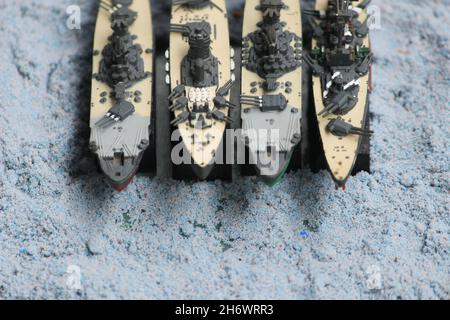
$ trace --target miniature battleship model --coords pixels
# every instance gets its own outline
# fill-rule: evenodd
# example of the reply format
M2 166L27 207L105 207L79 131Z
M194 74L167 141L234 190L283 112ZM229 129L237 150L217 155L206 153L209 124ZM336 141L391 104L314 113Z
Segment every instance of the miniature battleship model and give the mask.
M242 60L241 95L243 136L248 147L252 163L256 164L257 171L268 184L275 185L282 177L288 168L294 149L301 142L302 92L302 26L299 0L247 0L244 15Z
M95 32L93 58L93 67L90 126L91 130L90 147L92 152L98 155L100 165L111 184L116 190L121 191L130 183L138 168L145 150L149 145L149 129L151 118L153 54L153 45L151 11L149 0L101 0Z
M230 92L234 79L233 71L234 67L232 51L230 47L227 14L225 0L173 0L170 41L170 48L166 54L168 75L166 81L170 85L171 93L168 97L170 101L170 111L174 113L174 118L171 124L178 129L185 147L192 159L191 167L199 179L206 179L214 167L215 156L221 147L227 125L231 120L229 116L229 110L234 107L228 100Z
M363 136L372 135L371 131L365 129L368 110L372 56L370 48L368 21L368 15L365 9L370 1L364 0L317 0L315 10L304 12L312 17L310 21L314 31L314 36L311 54L305 54L304 59L311 67L313 71L313 84L314 98L317 118L326 159L332 176L338 187L345 188L345 184L351 174L358 155Z

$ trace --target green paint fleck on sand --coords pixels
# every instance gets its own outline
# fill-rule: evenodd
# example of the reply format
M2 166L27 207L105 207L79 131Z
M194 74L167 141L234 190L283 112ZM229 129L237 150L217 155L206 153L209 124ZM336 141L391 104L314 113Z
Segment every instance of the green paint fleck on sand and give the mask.
M128 230L129 229L132 227L132 221L129 210L128 212L127 210L126 212L122 213L122 226L123 228Z

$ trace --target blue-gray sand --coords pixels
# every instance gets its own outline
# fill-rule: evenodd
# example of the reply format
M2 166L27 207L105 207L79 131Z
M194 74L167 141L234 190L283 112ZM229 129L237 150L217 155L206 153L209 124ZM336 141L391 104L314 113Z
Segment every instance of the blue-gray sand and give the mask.
M0 299L108 299L113 298L166 299L450 299L449 231L450 43L450 2L409 0L372 2L380 11L380 26L372 31L374 91L371 97L372 128L375 132L371 149L373 174L361 173L349 180L346 192L336 191L327 171L314 174L307 170L288 174L279 185L271 189L255 178L241 178L233 183L219 182L189 183L138 176L124 193L115 193L92 165L87 152L92 39L97 1L83 0L0 0ZM81 30L70 30L66 25L67 7L75 4L81 7Z

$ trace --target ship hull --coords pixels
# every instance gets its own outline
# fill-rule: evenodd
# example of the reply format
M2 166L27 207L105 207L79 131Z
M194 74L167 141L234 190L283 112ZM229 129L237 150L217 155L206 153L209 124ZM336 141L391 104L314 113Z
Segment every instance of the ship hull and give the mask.
M339 119L354 126L361 128L365 128L367 119L369 100L371 72L359 78L360 84L358 95L357 97L358 101L355 107L349 112L343 115L330 114L326 116L322 116L321 114L325 108L323 97L324 92L323 83L319 75L313 75L313 90L316 115L325 157L329 171L336 186L344 188L347 181L351 175L357 159L363 137L359 135L354 134L343 137L337 136L331 133L327 128L331 120ZM328 5L328 0L317 0L315 9L323 11L327 9ZM363 9L357 19L362 23L367 17L367 12ZM363 46L370 48L370 40L368 34L363 40ZM313 38L312 48L317 47L317 40ZM354 8L364 1L353 2Z
M263 13L255 8L261 4L260 0L247 0L244 14L243 33L242 67L241 84L241 94L246 100L253 99L267 95L283 95L288 102L287 108L279 111L263 111L252 107L245 103L241 103L243 136L252 156L252 164L255 164L256 171L267 184L273 186L281 180L289 166L295 148L301 141L302 101L302 69L301 65L302 55L302 26L300 5L299 1L284 0L286 7L281 10L281 21L285 23L283 30L290 33L293 38L290 44L295 52L295 61L299 61L300 65L296 69L277 77L278 86L277 90L267 90L263 84L266 80L263 76L248 67L249 56L254 45L250 36L258 30L258 26L263 20ZM274 162L269 166L262 159L275 158ZM266 151L270 147L270 152Z
M184 5L174 5L172 9L171 24L180 26L190 23L208 22L211 28L211 43L210 47L212 56L218 61L217 72L217 83L203 88L187 84L182 76L182 64L189 51L189 43L181 33L171 31L170 38L170 48L167 54L167 81L172 91L179 85L186 85L186 96L189 96L189 102L186 108L173 111L173 118L176 119L186 111L193 113L195 100L190 93L203 89L207 92L209 103L218 89L234 78L232 71L233 67L231 48L229 42L228 17L224 0L214 0L213 4L197 7L191 7ZM208 118L206 112L202 114L198 113L195 116L204 118L208 125L199 127L188 120L175 125L192 160L192 169L200 180L206 180L214 167L215 156L221 146L225 131L227 127L227 122ZM219 109L225 116L229 116L229 107ZM229 101L229 93L222 97ZM208 110L213 112L213 106Z
M192 170L198 179L202 180L206 180L211 174L215 166L216 165L203 166L199 166L194 164L190 166Z
M119 165L114 163L114 160L99 159L99 163L102 170L106 177L109 184L115 191L120 192L124 191L132 182L139 168L139 165L142 159L142 154L135 159L128 159L123 163ZM120 175L117 175L117 172L120 172Z
M91 151L97 155L102 170L111 186L118 191L124 190L129 184L138 170L144 152L149 145L149 129L151 121L152 93L153 81L152 77L153 67L153 42L151 10L149 0L132 0L129 9L137 13L136 19L128 28L130 35L134 36L134 44L140 47L142 52L138 52L143 64L145 75L141 79L134 81L126 88L124 100L134 106L134 112L121 121L117 121L107 127L99 125L118 101L114 87L98 75L102 72L101 64L104 63L106 46L110 45L110 41L113 34L112 25L112 13L101 6L98 13L93 48L93 70L91 95L90 124L91 132L90 143Z
M258 175L264 183L271 187L276 186L283 178L285 174L289 168L293 153L293 150L289 153L280 153L277 155L278 159L277 161L273 161L272 164L275 163L277 164L277 168L275 170L267 167L266 165L256 164L255 168ZM258 159L253 159L256 160Z

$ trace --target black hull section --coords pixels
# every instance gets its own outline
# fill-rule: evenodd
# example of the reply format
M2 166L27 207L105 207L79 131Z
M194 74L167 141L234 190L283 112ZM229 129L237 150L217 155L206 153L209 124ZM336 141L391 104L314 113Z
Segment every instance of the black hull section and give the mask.
M288 153L279 153L278 156L279 161L277 170L268 169L267 167L257 162L258 164L254 165L257 175L269 186L273 187L280 182L289 168L293 153L293 149ZM271 171L272 172L268 172L268 170Z
M103 172L106 176L111 187L117 191L120 192L126 189L133 179L139 169L143 154L141 153L138 158L129 158L125 159L119 163L117 159L99 159L100 166Z
M191 168L194 173L199 180L207 180L214 168L214 165L209 165L205 167L201 167L197 165L193 164L192 166L191 164Z

